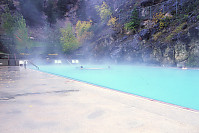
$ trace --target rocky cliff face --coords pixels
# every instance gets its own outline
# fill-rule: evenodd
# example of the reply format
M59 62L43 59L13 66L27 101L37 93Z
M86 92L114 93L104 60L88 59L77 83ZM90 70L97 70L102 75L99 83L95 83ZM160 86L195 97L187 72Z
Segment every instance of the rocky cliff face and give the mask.
M176 0L164 0L106 0L56 0L53 4L53 11L58 12L61 14L60 18L55 21L58 26L63 25L66 21L70 21L75 25L78 20L86 21L91 20L93 21L93 26L94 34L93 38L84 43L77 52L94 59L97 60L107 59L116 62L141 63L154 64L168 66L177 66L181 67L186 66L199 66L199 0ZM45 12L45 8L47 8L49 0L13 0L13 3L10 3L6 0L2 0L0 4L0 12L4 11L5 4L8 4L10 9L20 11L24 16L35 39L45 39L44 29L43 28L47 21L47 15ZM100 21L100 17L95 9L96 5L100 6L104 1L111 8L112 16L117 18L116 26L108 26ZM125 24L132 21L132 12L135 8L138 12L140 22L139 26L134 30L128 30L124 28ZM39 3L33 3L36 2L42 2L41 6L35 6ZM26 8L32 9L30 11L26 10ZM64 4L58 4L58 1L61 3L64 2Z
M115 9L114 15L119 18L119 26L116 28L112 28L105 26L98 35L93 41L93 56L98 59L108 58L117 62L142 63L147 63L160 65L165 66L176 66L180 67L187 66L196 66L199 62L199 52L199 20L198 5L198 1L194 0L182 0L176 5L175 0L169 0L165 1L161 0L157 1L151 0L145 0L141 2L135 1L127 1L122 4ZM126 31L123 29L125 22L130 21L130 17L132 10L135 6L135 4L139 6L135 7L139 10L139 15L141 19L140 27L134 32L130 31ZM168 20L156 20L159 21L163 21L164 26L161 28L161 23L158 22L154 25L155 14L160 14L160 12L165 15L172 17Z

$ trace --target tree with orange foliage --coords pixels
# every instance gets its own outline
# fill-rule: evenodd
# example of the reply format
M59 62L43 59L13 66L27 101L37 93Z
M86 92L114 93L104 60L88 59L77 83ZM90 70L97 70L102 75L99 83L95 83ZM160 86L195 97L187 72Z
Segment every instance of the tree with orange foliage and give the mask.
M81 21L79 20L76 25L76 33L78 41L82 43L83 42L87 39L89 39L92 35L93 34L90 30L90 29L92 25L92 20L88 21Z
M116 17L112 17L112 15L107 24L108 26L112 26L115 27L117 23L116 22L118 19Z

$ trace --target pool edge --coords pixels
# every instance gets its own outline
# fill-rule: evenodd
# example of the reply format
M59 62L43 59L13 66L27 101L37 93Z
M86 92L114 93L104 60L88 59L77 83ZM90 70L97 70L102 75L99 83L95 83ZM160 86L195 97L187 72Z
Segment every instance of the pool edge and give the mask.
M109 90L125 94L127 95L136 97L150 101L159 103L175 107L185 110L199 113L199 110L186 107L185 107L178 105L162 101L146 97L130 93L129 93L122 91L118 90L108 87L102 86L92 83L81 80L78 80L70 77L64 76L58 74L47 72L42 70L38 70L29 68L30 70L34 70L35 71L44 73L60 77L72 80L73 81L74 81L87 84L92 86L99 87L106 90Z

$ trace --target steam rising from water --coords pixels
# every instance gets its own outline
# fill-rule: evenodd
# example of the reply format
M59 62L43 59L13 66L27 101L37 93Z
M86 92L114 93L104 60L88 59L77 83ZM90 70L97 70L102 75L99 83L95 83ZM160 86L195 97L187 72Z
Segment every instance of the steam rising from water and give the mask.
M67 23L72 22L75 28L76 20L93 20L94 25L98 25L100 22L100 18L95 8L96 5L101 5L104 0L82 0L80 3L80 7L78 7L76 2L69 0L66 7L68 12L67 11L62 19L56 18L54 23L53 17L57 17L59 12L58 9L62 9L57 7L58 6L54 1L53 9L49 8L49 10L47 10L48 5L51 0L45 1L47 0L20 0L20 4L21 12L24 16L29 27L30 31L30 35L32 39L31 42L34 47L32 51L28 51L32 53L33 61L41 63L47 62L45 63L51 63L55 60L62 59L64 64L72 61L70 60L77 59L81 61L79 62L86 63L98 63L96 64L105 63L110 63L117 64L117 61L111 59L110 55L104 56L103 58L94 56L91 51L95 47L87 42L81 46L80 51L74 51L71 53L66 54L61 51L62 47L60 43L60 28L65 27ZM105 2L114 10L115 6L117 2L114 0L106 0ZM101 30L101 26L100 28L96 30L96 35ZM48 54L58 54L55 56ZM57 12L52 10L57 9ZM75 3L77 5L71 5ZM71 11L67 9L71 8ZM73 13L77 11L77 14ZM94 38L97 39L97 37Z

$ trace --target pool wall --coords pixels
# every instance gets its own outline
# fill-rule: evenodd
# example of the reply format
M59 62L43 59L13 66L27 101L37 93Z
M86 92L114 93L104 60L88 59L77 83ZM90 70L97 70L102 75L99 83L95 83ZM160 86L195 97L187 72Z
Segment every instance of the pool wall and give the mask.
M42 72L48 73L53 75L57 75L58 76L67 78L72 80L86 83L91 85L100 87L104 89L112 89L110 90L115 91L123 93L130 95L137 96L135 97L140 97L148 100L162 103L174 106L185 109L193 111L199 111L198 109L186 107L184 106L178 105L174 103L168 102L161 100L149 97L147 97L137 94L131 93L133 92L129 93L129 92L117 89L107 86L94 83L79 79L64 75L55 73L53 72L46 71L44 70L39 70Z

